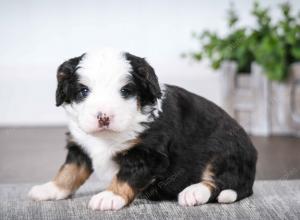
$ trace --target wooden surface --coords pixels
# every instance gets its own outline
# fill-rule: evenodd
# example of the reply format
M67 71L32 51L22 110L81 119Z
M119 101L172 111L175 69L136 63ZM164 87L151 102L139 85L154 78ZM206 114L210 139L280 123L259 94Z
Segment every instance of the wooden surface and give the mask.
M64 133L68 130L65 128L53 127L55 128L0 128L0 183L36 182L42 182L50 180L55 174L58 169L63 162L66 154L64 147L65 141ZM257 166L257 179L300 179L300 139L289 137L272 137L268 138L262 137L251 137L259 153L259 158ZM90 179L95 180L94 176Z

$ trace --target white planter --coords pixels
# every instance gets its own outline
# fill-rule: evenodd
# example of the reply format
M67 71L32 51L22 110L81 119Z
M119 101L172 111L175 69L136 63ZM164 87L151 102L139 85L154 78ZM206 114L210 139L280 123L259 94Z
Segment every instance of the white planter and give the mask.
M268 80L260 66L254 63L251 68L251 74L237 74L237 66L235 62L224 62L221 68L222 72L222 107L245 128L248 133L255 135L261 135L265 136L272 135L300 135L300 63L296 63L291 65L289 77L286 81L281 83Z

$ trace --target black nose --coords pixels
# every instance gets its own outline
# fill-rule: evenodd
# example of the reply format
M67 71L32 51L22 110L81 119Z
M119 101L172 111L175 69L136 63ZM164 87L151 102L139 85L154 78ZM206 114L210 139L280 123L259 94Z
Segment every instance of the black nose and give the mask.
M105 127L105 126L108 127L110 122L110 118L108 116L107 117L105 113L99 112L97 116L98 122L98 124L100 128Z

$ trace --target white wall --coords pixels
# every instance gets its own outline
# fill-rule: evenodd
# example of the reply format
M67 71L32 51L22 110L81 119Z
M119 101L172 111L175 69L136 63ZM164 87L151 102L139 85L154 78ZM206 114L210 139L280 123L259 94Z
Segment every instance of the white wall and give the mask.
M191 39L191 30L200 31L207 28L221 32L226 32L226 25L224 24L225 12L229 4L229 0L212 1L208 0L204 1L189 0L181 1L164 1L154 0L150 1L134 0L120 1L61 1L57 0L49 1L18 1L14 0L6 1L0 1L0 54L0 126L11 125L60 125L66 123L63 111L55 107L54 96L56 83L55 72L58 65L66 59L80 54L95 47L114 47L131 52L137 55L146 57L153 66L162 82L177 84L219 103L219 87L218 74L212 72L207 64L196 64L180 58L180 53L196 48L197 44ZM236 2L236 6L239 10L243 23L254 23L249 17L249 11L252 5L252 1L241 0ZM264 0L262 4L276 6L281 0ZM300 8L300 0L291 1L295 8ZM274 10L274 15L278 17L278 12Z

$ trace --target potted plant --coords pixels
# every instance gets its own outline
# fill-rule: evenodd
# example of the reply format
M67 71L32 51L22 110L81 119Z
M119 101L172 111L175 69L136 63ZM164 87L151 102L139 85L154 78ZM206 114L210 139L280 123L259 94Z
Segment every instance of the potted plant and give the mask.
M299 135L300 125L300 109L298 105L300 102L300 62L300 12L298 18L291 15L291 8L289 4L285 3L280 6L282 17L279 21L272 25L268 10L261 8L256 2L253 12L257 20L258 25L257 29L254 29L250 37L253 43L252 48L256 63L260 65L270 81L268 81L268 88L267 92L268 98L268 116L271 118L267 121L269 125L269 133L274 134L294 134Z
M206 31L200 34L192 34L200 42L200 50L187 54L195 60L199 61L205 58L209 60L212 68L221 70L222 74L222 94L223 106L225 110L240 122L245 128L250 133L262 135L277 134L300 134L300 86L300 38L300 12L298 17L292 15L290 5L286 3L279 6L283 17L274 23L269 13L269 9L261 7L258 2L255 1L252 13L256 20L257 25L254 27L238 27L238 23L239 19L232 5L228 12L228 26L229 32L226 36L221 36L214 32Z

